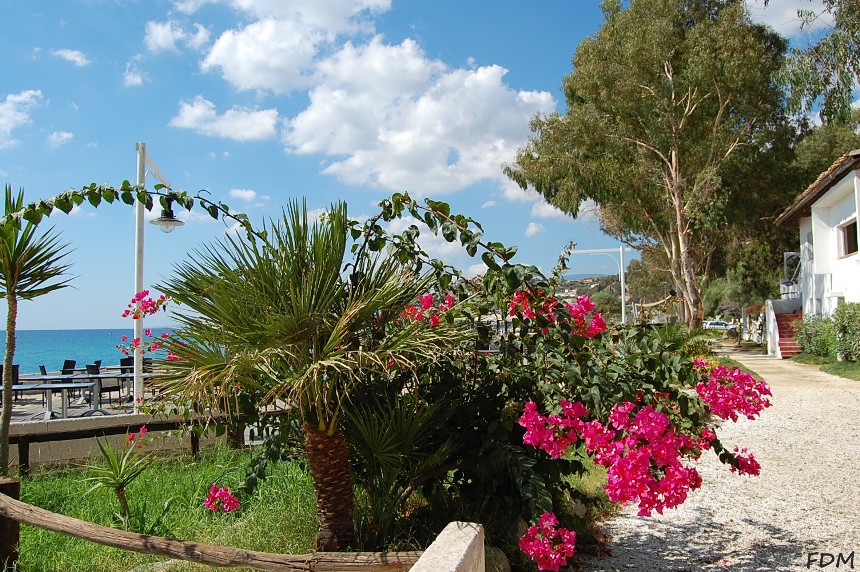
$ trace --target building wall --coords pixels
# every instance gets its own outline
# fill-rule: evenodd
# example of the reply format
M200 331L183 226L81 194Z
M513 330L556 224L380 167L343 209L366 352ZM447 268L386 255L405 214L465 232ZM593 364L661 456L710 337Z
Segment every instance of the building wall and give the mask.
M860 190L860 180L856 171L845 177L811 207L811 217L801 220L799 235L803 267L801 285L804 315L818 314L831 315L841 301L860 302L860 251L844 256L840 250L843 239L840 227L857 219ZM809 241L811 231L813 241Z

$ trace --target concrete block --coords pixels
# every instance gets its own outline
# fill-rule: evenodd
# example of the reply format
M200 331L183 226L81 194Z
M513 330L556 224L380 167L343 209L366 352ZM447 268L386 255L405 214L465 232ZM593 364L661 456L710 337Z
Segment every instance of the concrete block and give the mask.
M424 552L415 565L411 568L411 572L485 572L484 530L480 524L461 522L451 522L443 530L436 539Z

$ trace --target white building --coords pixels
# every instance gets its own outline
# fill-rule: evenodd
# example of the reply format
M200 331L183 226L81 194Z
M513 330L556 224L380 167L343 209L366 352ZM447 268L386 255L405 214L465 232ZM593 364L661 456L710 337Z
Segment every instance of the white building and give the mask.
M776 326L778 314L787 314L801 310L803 315L832 315L840 302L860 302L860 254L858 250L858 206L860 202L860 150L854 150L842 156L798 197L775 221L779 226L799 229L800 272L798 276L799 298L768 301L768 340L770 353L779 356L779 333Z

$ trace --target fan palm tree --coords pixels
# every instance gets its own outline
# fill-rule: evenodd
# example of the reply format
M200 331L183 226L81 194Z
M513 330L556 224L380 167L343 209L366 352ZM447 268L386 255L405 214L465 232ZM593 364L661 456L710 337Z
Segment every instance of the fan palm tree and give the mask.
M62 278L71 266L62 262L68 251L68 245L59 241L59 235L53 232L52 228L38 235L35 223L26 222L18 225L11 223L0 228L0 287L7 303L7 313L2 396L2 413L0 417L0 475L8 475L9 453L9 430L11 418L14 374L13 365L16 343L16 325L19 300L30 300L68 286L69 278ZM5 188L5 215L21 211L24 206L24 194L22 189L14 197L11 188L8 184Z
M320 528L316 549L339 552L354 542L353 485L348 443L343 430L344 414L352 391L370 377L391 367L410 368L420 360L437 359L467 333L453 324L432 328L418 322L402 323L403 308L432 287L432 277L420 276L390 257L364 255L346 265L350 231L345 203L336 204L319 220L310 224L304 203L292 202L285 210L280 221L266 229L266 244L233 235L196 251L189 261L177 265L175 276L158 288L187 309L178 314L180 343L170 345L181 361L171 361L172 379L165 388L198 404L216 410L236 408L240 392L254 392L262 397L258 405L279 407L302 416L307 459L314 482Z

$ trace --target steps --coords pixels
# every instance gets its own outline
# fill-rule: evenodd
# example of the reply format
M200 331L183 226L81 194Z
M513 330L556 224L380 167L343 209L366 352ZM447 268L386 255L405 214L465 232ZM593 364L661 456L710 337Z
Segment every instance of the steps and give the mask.
M795 356L801 353L802 349L795 339L795 334L791 323L802 319L802 310L796 310L795 312L786 314L777 314L776 319L779 341L778 340L781 355L783 359Z

